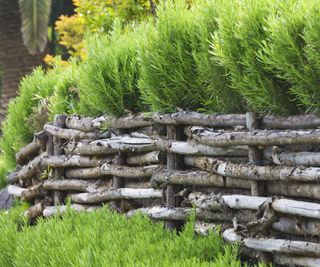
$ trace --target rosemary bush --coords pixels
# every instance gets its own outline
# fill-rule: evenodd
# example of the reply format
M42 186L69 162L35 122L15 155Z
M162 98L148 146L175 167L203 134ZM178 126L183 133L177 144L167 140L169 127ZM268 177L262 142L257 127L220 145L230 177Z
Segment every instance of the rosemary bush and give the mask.
M237 248L224 244L218 232L212 232L208 237L195 236L193 228L194 220L190 220L186 225L184 230L180 235L164 230L162 223L155 223L140 214L129 219L122 215L110 212L107 208L103 209L89 213L83 213L77 214L71 210L64 215L62 219L58 216L49 220L39 219L36 226L32 227L23 224L19 216L21 209L13 210L8 213L0 213L0 223L2 227L2 233L0 237L0 266L31 266L95 266L213 266L220 267L231 266L235 267L242 266L237 257Z
M318 1L299 1L292 0L281 4L278 13L274 13L268 20L267 28L268 38L260 57L267 65L272 72L276 73L276 76L286 81L290 84L289 90L300 107L302 111L319 113L320 109L320 49L320 10Z
M245 99L247 104L251 110L265 112L271 112L279 114L288 114L296 111L288 90L289 85L287 81L279 77L267 68L265 62L259 58L263 50L264 43L268 41L268 33L266 29L268 17L277 11L276 0L270 0L266 1L252 0L241 1L233 0L228 2L229 6L222 11L219 22L219 30L213 41L214 53L217 58L218 62L228 70L233 88L241 94Z
M19 87L19 96L14 99L9 105L7 112L7 116L2 126L3 135L1 139L0 143L5 159L14 166L15 158L15 153L20 150L20 148L32 140L34 132L41 130L48 117L48 105L49 97L53 94L54 88L60 76L61 71L57 69L50 71L46 74L44 70L40 68L36 68L32 74L25 77L22 80Z
M228 112L241 109L241 99L239 94L236 98L234 93L230 88L225 75L225 70L216 64L210 53L210 45L209 40L211 36L217 29L217 17L223 1L201 1L194 3L190 8L186 2L181 0L174 3L170 1L164 2L158 7L158 18L152 33L148 36L145 47L139 50L140 74L139 84L144 102L154 111L163 111L172 112L178 107L183 109L216 111L221 112Z
M96 116L96 115L107 114L118 116L122 115L126 112L136 112L141 110L140 97L139 91L137 86L138 74L139 72L136 53L137 47L141 45L141 41L146 27L137 29L133 31L123 32L120 26L116 26L112 33L107 35L92 36L88 41L88 60L80 67L79 82L79 94L80 98L79 105L79 110L81 114Z

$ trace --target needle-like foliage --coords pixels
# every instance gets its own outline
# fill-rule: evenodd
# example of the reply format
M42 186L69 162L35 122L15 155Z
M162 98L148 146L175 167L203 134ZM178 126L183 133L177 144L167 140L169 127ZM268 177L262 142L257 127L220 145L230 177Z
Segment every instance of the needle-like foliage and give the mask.
M138 46L140 46L143 33L146 29L142 27L134 31L122 32L121 27L116 25L114 31L109 35L102 35L91 37L88 41L88 59L83 65L80 70L79 91L80 99L79 106L79 110L82 114L96 116L94 115L108 114L118 116L122 116L126 111L136 112L141 110L140 97L139 91L137 86L138 74L139 72L136 53Z
M306 112L314 112L319 114L320 110L320 15L319 1L304 1L290 0L281 4L278 13L274 13L268 20L267 28L268 36L268 42L266 42L263 51L259 56L277 76L290 83L289 91L293 94L296 101Z
M32 74L23 78L20 84L19 96L14 99L9 105L6 119L2 126L3 135L0 142L2 150L6 159L14 165L15 159L15 153L19 151L21 147L22 147L32 140L35 131L40 131L47 119L47 112L45 112L45 119L44 117L41 123L42 112L46 107L46 103L53 92L56 84L59 79L61 72L57 70L49 71L47 75L44 70L40 68L36 68Z
M58 216L49 220L39 219L36 227L23 226L18 212L14 210L7 213L0 213L0 223L2 230L0 237L0 266L25 266L87 266L97 267L102 266L210 266L223 267L228 266L239 267L243 265L237 258L237 249L224 243L218 232L211 232L207 237L195 236L193 226L194 220L189 221L181 234L164 230L162 223L155 223L143 216L139 215L129 219L122 215L110 212L106 207L101 210L88 213L77 214L70 210L62 219Z
M78 83L79 77L79 67L76 61L70 61L68 66L61 69L60 75L54 88L53 96L50 99L49 103L50 119L53 120L55 114L72 114L76 113L78 109L79 95Z
M174 111L177 107L185 109L200 110L210 112L239 112L243 108L241 96L232 90L224 68L216 64L214 57L210 48L210 41L213 35L218 28L218 17L221 9L223 9L225 4L221 1L200 1L193 3L190 8L185 0L173 2L169 1L162 3L158 9L158 19L154 29L153 35L148 38L146 47L140 50L139 56L141 68L141 72L139 83L144 101L155 111Z
M276 11L276 0L263 1L257 0L247 0L243 1L233 0L228 2L230 7L225 8L221 14L218 33L213 42L214 52L220 64L227 68L231 79L232 87L243 95L250 109L255 111L270 112L281 114L287 114L295 111L288 89L289 86L287 81L279 78L266 67L264 62L256 55L262 54L263 45L268 39L266 28L268 17Z

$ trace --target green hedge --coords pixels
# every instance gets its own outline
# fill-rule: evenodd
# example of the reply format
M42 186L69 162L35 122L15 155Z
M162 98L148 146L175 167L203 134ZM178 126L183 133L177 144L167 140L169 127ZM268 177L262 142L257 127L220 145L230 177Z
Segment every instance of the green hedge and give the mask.
M36 226L27 226L21 219L21 208L16 208L7 213L0 213L1 234L0 239L0 266L32 267L37 266L95 266L189 266L211 266L222 267L229 266L238 267L243 266L237 258L237 248L224 244L218 233L212 232L208 237L194 236L193 220L189 221L182 233L178 234L164 230L162 223L155 223L143 216L138 216L128 219L123 215L110 212L107 208L89 213L83 213L77 214L73 211L69 211L62 219L58 216L49 220L39 219Z
M114 30L108 35L102 35L91 37L88 41L88 59L80 68L79 80L78 81L80 99L79 106L79 111L81 114L94 116L104 114L109 114L117 116L123 115L127 112L136 112L141 111L141 107L140 94L137 85L139 70L137 59L137 47L142 45L143 36L146 28L139 28L125 33L117 23Z
M252 111L280 114L299 114L309 112L319 114L320 102L320 45L320 14L318 2L314 0L291 0L287 1L265 0L226 1L220 0L199 0L191 4L183 0L177 0L176 3L166 1L159 5L156 19L123 29L118 21L111 33L87 38L88 59L81 63L72 61L68 68L56 67L46 73L40 69L36 69L33 74L23 79L20 85L20 96L10 105L7 118L3 127L3 136L0 141L4 156L0 175L2 180L5 169L14 168L14 153L32 139L33 132L40 129L47 118L59 113L78 113L89 116L94 116L106 113L117 116L130 112L149 111L175 111L176 107L210 113L226 113Z
M156 24L145 45L139 52L139 57L141 70L139 84L144 102L154 111L165 111L170 112L175 111L176 107L195 110L206 110L210 112L233 112L241 110L241 97L231 90L223 68L214 63L210 49L210 44L209 40L212 34L214 34L218 27L217 19L222 1L200 1L187 11L186 1L177 1L176 5L172 1L167 1L158 7L158 16Z
M36 68L32 74L23 78L20 84L19 96L14 99L9 105L6 119L2 126L3 135L0 142L6 167L8 169L14 166L15 158L15 154L19 149L32 140L34 132L41 130L48 117L48 106L49 96L53 93L55 84L59 78L61 72L57 69L47 74L46 75L44 70L40 68Z

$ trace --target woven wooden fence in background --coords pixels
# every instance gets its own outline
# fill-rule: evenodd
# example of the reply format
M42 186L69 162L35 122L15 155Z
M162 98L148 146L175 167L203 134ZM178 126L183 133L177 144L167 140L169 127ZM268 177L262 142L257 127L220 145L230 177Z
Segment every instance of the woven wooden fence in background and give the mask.
M101 207L103 203L109 203L110 208L132 215L141 211L156 220L165 220L168 228L177 230L193 211L194 206L197 219L196 230L202 233L221 225L226 242L238 242L242 245L244 254L285 265L320 266L320 246L319 242L320 228L320 118L310 115L289 117L263 116L254 113L223 115L209 115L182 111L174 114L135 115L118 118L103 116L96 118L83 118L76 116L57 115L54 122L46 124L42 132L36 134L33 141L16 154L17 170L8 176L9 191L32 204L25 214L32 223L38 216L48 217L66 210L66 198L71 199L71 208L77 211L89 211Z

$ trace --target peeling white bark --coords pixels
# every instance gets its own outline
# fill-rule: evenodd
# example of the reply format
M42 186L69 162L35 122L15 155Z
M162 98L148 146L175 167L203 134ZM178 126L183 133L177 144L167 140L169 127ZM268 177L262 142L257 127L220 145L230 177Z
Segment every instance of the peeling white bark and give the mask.
M240 146L238 145L261 146L286 145L293 144L320 144L320 129L308 130L289 130L285 131L275 130L257 130L249 132L232 132L214 131L206 128L198 127L186 127L185 130L186 135L203 144L214 146Z
M89 193L71 194L70 197L72 202L81 203L97 203L114 200L118 200L123 198L126 199L144 199L161 198L162 196L162 191L160 190L148 189L138 189L122 188L120 189L109 189L98 191L100 192Z
M227 229L223 234L224 239L228 242L233 243L237 242L245 246L245 247L257 250L274 253L275 252L289 254L293 254L298 255L320 257L320 244L308 242L299 241L295 241L280 239L251 238L244 238L239 235L232 229Z

